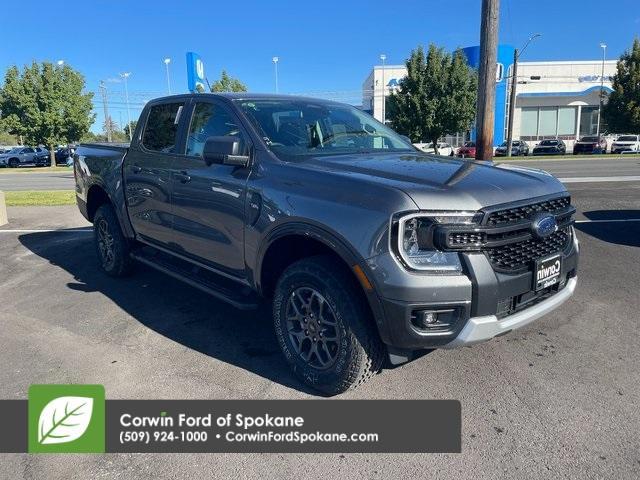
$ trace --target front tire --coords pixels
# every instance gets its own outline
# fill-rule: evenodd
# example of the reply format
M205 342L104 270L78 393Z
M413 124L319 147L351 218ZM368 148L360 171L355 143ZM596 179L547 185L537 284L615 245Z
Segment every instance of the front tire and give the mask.
M19 165L19 160L14 158L15 159L10 159L8 162L8 166L12 168L17 168Z
M94 217L94 240L97 254L102 270L109 275L115 277L120 277L127 276L131 271L132 265L129 244L123 235L113 207L109 204L103 204L97 210Z
M329 256L322 255L307 258L294 263L285 270L277 284L273 302L273 310L275 333L283 353L294 372L304 383L328 395L335 395L362 384L380 370L383 360L384 349L373 323L366 301L358 285L347 269L340 262Z

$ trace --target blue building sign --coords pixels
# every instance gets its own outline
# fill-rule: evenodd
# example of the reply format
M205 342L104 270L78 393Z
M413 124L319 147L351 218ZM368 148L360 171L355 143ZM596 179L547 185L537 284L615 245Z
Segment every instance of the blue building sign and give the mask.
M199 55L194 52L187 52L186 56L187 70L188 88L191 93L201 93L206 91L205 86L205 78L204 65Z
M514 47L507 45L499 45L497 53L496 88L495 102L494 145L499 145L505 141L505 133L507 114L507 97L509 77L509 72L513 62ZM480 63L480 46L469 47L462 49L470 66L477 69ZM470 135L474 141L476 137L475 128Z

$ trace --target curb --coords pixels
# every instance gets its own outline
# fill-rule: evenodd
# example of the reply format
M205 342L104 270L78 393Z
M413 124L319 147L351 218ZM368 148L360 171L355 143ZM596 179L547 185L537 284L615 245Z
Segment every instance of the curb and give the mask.
M3 191L0 191L0 226L4 225L8 223L8 219L7 212L6 208L5 195Z

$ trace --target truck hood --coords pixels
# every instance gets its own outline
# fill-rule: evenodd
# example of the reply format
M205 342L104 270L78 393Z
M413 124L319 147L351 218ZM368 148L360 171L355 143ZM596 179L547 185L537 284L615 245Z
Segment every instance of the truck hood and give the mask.
M381 183L401 190L411 197L419 209L440 210L478 210L484 207L542 196L566 191L565 187L553 176L543 171L510 165L496 165L480 162L421 154L389 154L367 154L320 157L315 157L299 164L305 168L321 170L334 174L348 176L364 181Z

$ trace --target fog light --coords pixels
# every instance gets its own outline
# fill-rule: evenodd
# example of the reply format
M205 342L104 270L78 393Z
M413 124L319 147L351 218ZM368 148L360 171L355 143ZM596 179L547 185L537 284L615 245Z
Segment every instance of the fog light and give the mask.
M438 331L449 330L456 321L458 316L457 309L445 309L439 310L426 309L422 310L415 310L412 312L411 319L412 326L417 330L423 332Z
M423 328L427 328L431 325L436 323L438 320L438 316L437 312L431 311L422 311L418 313L416 320L417 326Z

